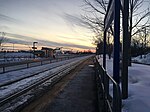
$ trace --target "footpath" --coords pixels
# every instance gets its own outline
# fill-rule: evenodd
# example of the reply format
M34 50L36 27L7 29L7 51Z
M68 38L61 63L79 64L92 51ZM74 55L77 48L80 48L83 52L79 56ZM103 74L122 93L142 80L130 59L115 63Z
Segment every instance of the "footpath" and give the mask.
M79 71L77 73L75 76L67 85L56 97L44 110L44 112L98 112L97 96L96 83L94 69L93 62L90 58L90 60L88 60L84 67Z

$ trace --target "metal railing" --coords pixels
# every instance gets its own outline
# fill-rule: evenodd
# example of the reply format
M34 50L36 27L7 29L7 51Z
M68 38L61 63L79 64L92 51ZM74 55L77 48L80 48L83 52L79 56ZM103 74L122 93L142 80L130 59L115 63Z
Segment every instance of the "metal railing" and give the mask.
M60 61L67 60L73 58L84 56L86 55L72 55L74 56L70 56L58 57L54 59L50 58L40 59L26 60L18 62L8 63L0 64L0 74L7 72L12 71L23 69L33 67L47 64Z
M121 94L120 87L115 81L106 71L99 63L97 58L95 58L95 65L96 75L98 91L98 100L101 104L98 105L103 107L98 107L103 109L100 110L103 112L121 112L122 100ZM113 88L111 92L109 91L110 87L110 81L113 85Z

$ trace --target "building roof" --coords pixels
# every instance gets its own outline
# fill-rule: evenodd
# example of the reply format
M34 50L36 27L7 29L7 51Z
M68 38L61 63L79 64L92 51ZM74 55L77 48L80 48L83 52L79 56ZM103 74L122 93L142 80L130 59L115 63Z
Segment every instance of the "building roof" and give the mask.
M42 47L41 51L42 50L50 50L48 51L54 50L52 48Z

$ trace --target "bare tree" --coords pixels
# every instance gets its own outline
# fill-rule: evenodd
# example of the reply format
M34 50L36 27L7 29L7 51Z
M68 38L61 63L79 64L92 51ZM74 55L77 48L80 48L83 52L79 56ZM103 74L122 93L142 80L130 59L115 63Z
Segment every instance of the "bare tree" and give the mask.
M146 53L147 51L148 45L150 42L150 36L149 38L150 29L145 27L146 28L141 29L141 31L137 34L135 34L137 35L132 38L133 41L131 42L135 44L134 45L138 46L140 49L139 53L140 52L141 53L141 57L142 59L142 55ZM144 57L145 59L145 54Z
M84 6L85 9L84 9L86 13L82 16L82 18L85 22L86 25L90 27L88 28L91 29L96 35L103 31L104 27L103 18L106 13L105 7L102 6L104 5L105 6L104 2L103 5L98 6L95 6L95 3L98 3L98 0L94 0L93 4L90 0L84 0L85 3Z
M143 5L145 2L144 0L130 0L130 8L129 17L130 15L129 20L129 43L130 43L129 45L131 46L131 43L132 37L140 32L142 32L142 28L143 29L150 26L149 21L150 17L149 19L150 12L149 7L149 3L147 7L145 6L146 7L142 9L144 10L141 10ZM130 48L129 51L129 66L131 66L131 47L128 47Z
M0 32L1 36L0 37L0 50L2 50L3 45L7 40L7 38L5 36L5 32Z
M84 9L82 9L86 12L84 13L86 14L82 15L82 18L85 22L87 26L89 26L90 29L94 32L96 36L101 35L103 34L104 28L104 17L106 14L108 2L110 0L84 0L85 4L84 5ZM113 29L111 25L110 27L111 28L107 31L113 35ZM98 37L101 38L103 37Z
M137 33L141 32L143 28L150 27L149 20L150 18L149 1L143 0L130 0L129 5L130 9L129 7L129 42L131 47L131 43L132 37L136 35ZM88 25L93 27L89 27L95 31L96 29L98 33L102 32L104 29L104 18L106 14L107 4L108 6L108 0L84 0L86 8L85 7L86 15L83 16L84 21L88 24L86 25ZM110 25L109 31L113 36L113 29ZM131 50L129 50L130 57L129 63L131 66ZM123 10L122 13L124 13Z
M89 29L93 31L95 34L95 36L93 36L93 44L97 45L97 47L99 47L100 44L103 43L103 39L104 23L104 17L106 13L108 2L108 0L93 0L93 3L92 0L84 0L85 4L84 6L86 14L82 16L82 18L87 26L89 26ZM107 41L107 50L108 54L110 54L109 51L112 51L108 49L111 48L109 44L110 44L110 40L113 40L109 38L113 37L111 36L110 35ZM109 31L108 29L108 34L114 35L113 34L113 30L111 25ZM100 50L101 48L96 48Z

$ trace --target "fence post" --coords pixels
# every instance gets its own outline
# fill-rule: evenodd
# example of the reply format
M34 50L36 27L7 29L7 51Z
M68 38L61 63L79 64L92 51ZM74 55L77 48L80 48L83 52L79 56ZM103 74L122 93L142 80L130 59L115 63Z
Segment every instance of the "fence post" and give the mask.
M120 90L118 85L115 85L113 82L113 89L114 87L113 94L113 112L121 112L121 107L122 103L121 100L121 96L119 96L121 95ZM117 93L120 93L120 95L119 94Z
M3 68L3 73L5 73L5 65Z
M29 63L27 63L27 68L29 68Z
M104 69L103 73L104 77L104 84L106 95L107 99L109 96L109 79L108 79L106 71Z

